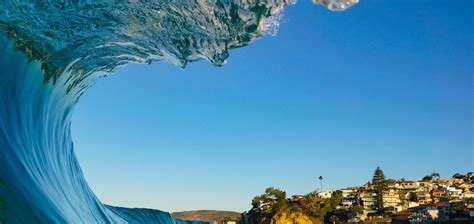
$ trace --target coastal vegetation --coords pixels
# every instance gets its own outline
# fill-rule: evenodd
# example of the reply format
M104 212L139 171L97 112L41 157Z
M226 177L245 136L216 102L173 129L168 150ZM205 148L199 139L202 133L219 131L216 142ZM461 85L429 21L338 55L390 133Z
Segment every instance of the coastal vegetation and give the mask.
M316 224L323 223L330 218L327 214L336 208L336 206L340 204L342 199L342 192L338 191L334 192L330 198L323 198L317 197L312 193L299 196L294 196L291 198L286 198L286 192L276 188L271 187L266 189L264 194L255 197L252 201L253 213L255 223L271 224L272 223L301 223Z

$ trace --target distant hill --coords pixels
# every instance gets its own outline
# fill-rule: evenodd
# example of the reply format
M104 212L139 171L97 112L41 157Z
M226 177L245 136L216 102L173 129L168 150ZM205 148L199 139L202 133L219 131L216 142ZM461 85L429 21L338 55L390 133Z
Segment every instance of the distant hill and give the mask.
M201 221L205 221L207 222L221 220L228 217L236 218L240 218L241 214L241 213L229 211L206 210L205 210L198 210L194 211L189 211L177 212L171 213L171 216L176 219L186 220Z

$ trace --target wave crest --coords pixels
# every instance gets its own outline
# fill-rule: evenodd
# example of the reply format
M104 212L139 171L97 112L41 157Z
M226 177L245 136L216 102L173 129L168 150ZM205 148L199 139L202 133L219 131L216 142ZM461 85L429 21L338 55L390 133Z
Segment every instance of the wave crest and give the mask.
M215 65L222 65L229 55L227 50L247 45L265 34L273 16L279 14L285 5L293 2L289 0L272 1L242 0L221 1L211 0L157 0L75 1L52 1L48 3L41 1L22 1L4 0L0 5L0 28L6 31L10 37L16 40L16 47L27 54L29 58L39 60L47 81L51 79L56 80L69 67L75 75L67 84L75 85L91 74L98 72L112 73L119 66L129 63L150 63L156 60L162 60L183 67L189 62L204 59Z
M99 77L109 74L119 67L129 63L150 63L156 60L162 60L183 67L189 62L204 59L220 67L229 56L229 49L245 46L266 34L273 34L278 27L281 12L286 5L293 4L292 0L95 0L2 0L0 4L0 202L5 201L7 205L7 222L13 223L187 223L172 219L168 213L153 210L120 208L102 204L88 187L74 153L70 131L72 111L81 94ZM0 216L6 208L0 204Z

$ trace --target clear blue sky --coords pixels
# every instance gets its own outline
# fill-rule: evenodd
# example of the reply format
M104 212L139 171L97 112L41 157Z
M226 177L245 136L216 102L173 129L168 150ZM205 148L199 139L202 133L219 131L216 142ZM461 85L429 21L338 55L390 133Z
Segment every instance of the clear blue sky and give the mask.
M473 171L473 0L452 1L404 0L363 0L359 5L344 13L334 13L302 0L297 4L286 9L283 23L277 37L266 37L250 46L233 50L227 64L219 69L204 61L192 64L185 70L160 62L149 65L131 65L100 81L84 95L76 109L73 121L73 136L78 156L87 179L100 199L111 204L132 207L147 207L170 211L201 209L216 209L242 211L250 208L251 199L269 186L279 187L291 194L307 193L319 187L317 176L324 175L326 189L365 184L370 179L376 166L381 166L389 178L418 178L435 171L445 177L457 172Z

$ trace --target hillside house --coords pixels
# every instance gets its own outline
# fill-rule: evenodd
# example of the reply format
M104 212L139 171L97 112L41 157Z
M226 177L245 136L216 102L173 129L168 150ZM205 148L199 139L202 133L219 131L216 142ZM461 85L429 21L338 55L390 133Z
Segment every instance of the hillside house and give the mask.
M390 189L388 190L383 192L382 195L383 208L393 207L394 209L394 211L400 211L402 210L401 206L401 202L399 194L395 189Z
M369 212L373 212L377 210L376 202L377 200L376 195L377 197L376 193L368 191L362 191L364 192L360 193L359 198L365 210Z

